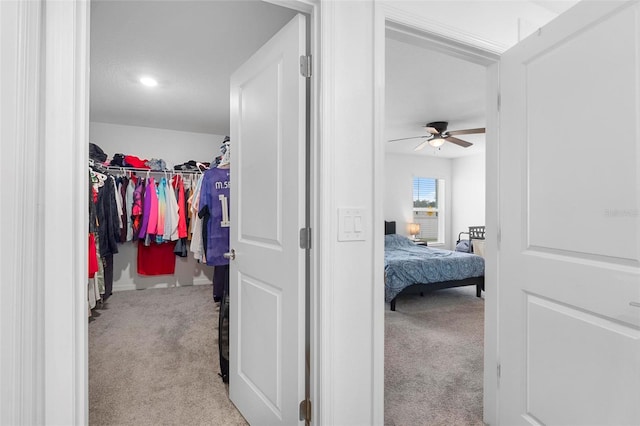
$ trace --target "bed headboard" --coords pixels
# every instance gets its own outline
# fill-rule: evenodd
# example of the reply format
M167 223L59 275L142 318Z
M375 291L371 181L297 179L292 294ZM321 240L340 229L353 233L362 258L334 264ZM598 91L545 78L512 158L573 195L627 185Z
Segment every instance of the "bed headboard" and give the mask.
M396 233L396 222L394 221L385 221L385 235L394 234Z

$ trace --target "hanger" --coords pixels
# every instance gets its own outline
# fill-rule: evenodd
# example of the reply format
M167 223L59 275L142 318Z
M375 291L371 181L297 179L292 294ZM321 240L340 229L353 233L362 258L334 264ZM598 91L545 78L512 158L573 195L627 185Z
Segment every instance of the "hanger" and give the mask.
M202 173L203 173L203 169L206 170L210 169L205 164L198 162L196 162L196 166L197 166L199 172Z
M98 172L92 169L90 169L91 176L92 182L96 187L100 187L104 186L104 182L105 182L108 176L104 174Z

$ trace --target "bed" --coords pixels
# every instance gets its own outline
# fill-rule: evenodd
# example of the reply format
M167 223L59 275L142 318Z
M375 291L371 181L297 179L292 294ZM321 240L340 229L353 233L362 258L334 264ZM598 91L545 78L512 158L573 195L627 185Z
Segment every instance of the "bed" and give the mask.
M385 301L390 303L391 310L395 312L397 296L402 293L416 291L421 293L440 289L472 285L476 285L476 296L480 297L484 287L484 259L480 256L472 254L434 248L423 245L417 245L410 239L395 233L395 222L385 222L385 256L384 260L385 276Z

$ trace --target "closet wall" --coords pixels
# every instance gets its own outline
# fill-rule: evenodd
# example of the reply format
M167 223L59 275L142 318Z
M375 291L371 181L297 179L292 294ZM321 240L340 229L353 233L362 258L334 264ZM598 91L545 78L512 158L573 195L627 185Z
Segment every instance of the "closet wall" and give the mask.
M190 160L211 162L219 153L224 136L162 129L94 122L91 122L89 140L101 147L111 159L115 152L134 155L144 159L156 158L165 160L167 167L172 169L175 164L180 164ZM191 254L186 258L176 257L175 275L150 276L139 276L136 271L137 245L130 242L119 245L119 253L114 256L114 276L113 291L190 285L211 284L213 277L213 267L196 262Z

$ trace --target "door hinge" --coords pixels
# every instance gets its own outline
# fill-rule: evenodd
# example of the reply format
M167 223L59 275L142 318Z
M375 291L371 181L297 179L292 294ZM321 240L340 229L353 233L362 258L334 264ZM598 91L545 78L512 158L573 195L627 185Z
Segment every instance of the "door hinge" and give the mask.
M501 366L498 362L497 367L497 378L499 382L501 375Z
M311 228L306 227L308 228L301 228L300 231L300 248L303 249L311 249Z
M501 95L502 94L498 93L497 98L497 109L499 113L501 109Z
M304 56L300 56L300 72L302 76L306 78L310 78L312 74L312 60L310 55Z
M305 421L308 425L311 421L312 410L311 401L308 399L304 399L306 400L301 401L299 407L299 418L301 421Z

